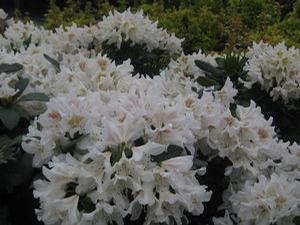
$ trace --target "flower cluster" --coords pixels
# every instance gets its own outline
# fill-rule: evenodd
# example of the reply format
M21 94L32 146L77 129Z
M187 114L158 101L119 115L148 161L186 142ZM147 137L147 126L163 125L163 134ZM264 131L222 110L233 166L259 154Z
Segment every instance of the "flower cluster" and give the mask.
M162 73L163 73L168 77L175 77L172 79L174 79L178 82L183 84L183 86L187 84L185 83L190 83L190 85L198 90L199 90L203 87L197 83L197 79L200 77L205 77L205 73L200 68L196 66L195 62L196 60L200 60L209 63L214 66L218 66L215 60L216 57L211 55L206 55L199 51L198 53L194 53L190 55L186 55L183 53L175 60L171 60L171 61L168 66Z
M233 204L234 211L245 221L261 225L268 224L293 224L293 217L299 215L300 193L299 187L300 183L298 180L290 181L287 176L283 175L272 174L270 178L266 178L264 175L260 175L257 182L253 184L249 184L249 181L246 182L242 190L237 193L232 195L229 199Z
M7 20L8 26L3 35L0 35L0 47L10 50L18 50L23 48L27 45L42 46L53 49L54 53L75 53L81 50L88 50L93 45L98 46L100 50L103 44L115 44L119 49L122 43L129 42L133 45L138 45L145 46L149 52L155 49L159 49L164 50L172 54L175 53L179 53L182 51L181 44L183 40L177 38L174 34L170 34L165 30L158 28L157 23L154 23L143 15L142 11L133 14L129 9L121 13L115 11L111 13L96 25L79 27L74 23L72 26L56 28L54 31L46 30L42 27L38 27L32 22L23 23L22 21Z
M129 9L122 13L116 11L110 12L108 16L104 17L102 21L98 23L99 32L96 38L102 43L105 42L108 44L115 44L119 49L122 43L130 40L134 46L134 44L146 45L148 51L155 49L162 49L167 50L172 53L179 53L182 51L181 44L183 40L176 38L174 34L168 34L167 31L157 27L157 22L154 23L146 17L144 17L143 12L139 11L133 15Z
M274 100L281 98L287 103L289 101L294 99L298 99L300 95L300 50L293 47L287 48L283 42L275 46L274 47L265 43L261 42L259 43L253 43L253 47L249 49L246 55L249 59L244 69L248 71L248 80L245 84L249 87L258 82L266 91L270 92L270 96L272 96Z
M7 15L3 9L0 9L0 18L1 20L5 20L7 16Z
M184 211L197 215L203 212L203 202L209 201L211 194L204 185L200 185L195 177L198 170L192 169L195 151L193 144L196 142L195 134L199 132L199 122L195 120L191 106L193 100L200 101L194 96L185 96L179 93L175 96L168 95L159 88L160 79L135 78L128 84L122 84L123 91L115 90L95 92L83 97L79 97L71 94L54 98L47 104L47 111L39 116L29 128L29 133L23 140L23 149L34 155L33 162L35 166L41 166L49 162L50 169L43 168L44 174L49 181L38 181L34 184L35 188L35 196L40 198L42 210L37 213L47 225L60 220L64 224L90 224L101 219L108 223L114 220L117 224L122 224L122 219L131 214L132 219L138 219L143 209L147 211L145 224L157 223L180 224ZM160 159L161 155L169 153L173 156L165 159ZM72 193L68 188L71 184L74 189ZM71 151L73 156L64 153ZM56 207L63 204L62 208Z

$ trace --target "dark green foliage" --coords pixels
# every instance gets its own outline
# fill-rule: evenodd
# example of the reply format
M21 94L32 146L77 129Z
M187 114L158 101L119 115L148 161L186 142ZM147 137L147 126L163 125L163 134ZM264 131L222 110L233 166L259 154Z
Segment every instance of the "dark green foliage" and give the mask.
M121 64L124 60L130 59L133 66L135 70L133 74L146 74L151 76L158 75L161 69L166 67L170 61L171 56L166 51L158 49L154 49L150 52L147 51L145 45L136 45L132 46L130 42L123 42L118 50L115 45L103 45L102 50L103 53L107 54L109 58L113 59L117 64Z
M280 8L278 3L274 1L266 0L243 0L239 1L235 0L231 0L230 3L231 9L234 13L242 15L241 16L243 21L250 29L254 29L260 26L264 23L267 25L269 24L273 24L279 21L280 17Z
M151 160L160 164L162 162L169 159L180 156L182 154L183 150L184 149L179 146L173 145L169 145L165 152L162 153L158 155L151 155Z
M236 88L240 88L239 79L245 79L247 72L243 70L244 66L247 61L247 58L237 53L233 53L229 54L225 54L225 56L216 58L216 61L219 67L215 67L208 63L199 60L195 61L196 65L205 72L206 76L204 77L199 77L197 80L201 85L206 87L211 86L215 86L215 90L216 89L222 88L228 76L232 82L233 82Z
M81 212L85 213L89 213L93 212L96 208L96 206L89 197L85 196L80 196L79 199L78 206L78 210Z
M0 64L0 73L12 73L17 72L23 69L23 66L22 65L17 63L10 64L2 63L4 64Z
M70 25L73 23L80 25L88 24L92 23L96 23L96 21L101 19L103 15L107 14L113 7L108 1L104 0L85 0L81 1L75 0L66 0L64 1L50 0L49 9L46 15L46 19L45 28L52 28L56 27L60 25Z
M95 205L87 195L88 194L80 194L79 197L78 205L77 207L79 211L85 213L89 213L95 210L96 208L96 206ZM71 182L67 184L65 188L65 193L66 191L65 198L66 198L70 197L74 195L78 195L76 192L76 188L78 185L79 184L75 182Z
M281 17L282 19L286 17L289 13L293 11L294 5L297 1L298 0L278 0L276 1L280 4L281 12ZM299 4L299 1L298 2Z
M59 73L61 71L59 62L56 60L52 58L46 54L44 54L45 59L51 63L54 67L57 73Z
M78 185L79 184L75 182L71 182L67 184L66 183L65 192L65 196L63 197L67 198L72 196L77 193L76 192L75 190Z
M186 53L190 53L201 49L209 51L218 51L222 50L225 46L224 45L225 36L224 35L224 27L222 23L220 15L216 14L208 9L207 7L203 7L172 9L165 10L159 5L142 5L141 7L145 13L150 15L150 18L154 20L158 20L160 26L166 28L169 32L174 33L180 38L184 38L183 48Z
M113 166L116 164L114 163L120 162L118 161L122 158L123 150L122 148L117 148L119 149L113 150L112 149L111 154L110 161L111 165Z
M22 94L25 90L29 83L30 82L28 78L23 78L25 79L20 79L15 85L15 89L19 91L15 94L14 98L17 98L22 95Z
M124 142L115 148L113 150L112 148L108 148L107 151L111 152L111 154L110 161L112 166L116 164L114 163L120 162L118 161L122 158L123 152L127 158L131 158L133 154L133 153L130 147L128 147Z
M0 119L2 123L7 129L12 130L18 125L19 121L21 116L19 110L13 107L1 107L0 105Z
M18 99L18 102L27 101L41 101L45 102L49 101L49 97L43 93L36 92L34 93L29 93L22 96Z
M193 162L193 169L197 169L203 167L207 167L208 165L208 163L206 161L197 159L195 158Z
M18 152L15 156L16 160L8 162L10 163L0 165L0 178L1 176L0 190L6 189L8 192L12 192L15 187L20 185L24 183L30 182L34 170L31 165L32 161L32 157L31 155L20 152Z
M279 23L269 27L264 31L266 32L255 32L250 35L251 39L258 41L263 40L269 43L274 44L284 41L288 46L294 46L298 48L300 47L300 19L298 18L291 17Z

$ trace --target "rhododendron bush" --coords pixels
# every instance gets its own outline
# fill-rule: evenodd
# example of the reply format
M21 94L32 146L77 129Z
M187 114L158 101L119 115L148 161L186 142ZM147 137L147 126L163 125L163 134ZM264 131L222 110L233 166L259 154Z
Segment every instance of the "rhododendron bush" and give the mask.
M78 27L75 23L69 27L61 27L52 31L36 26L33 22L21 23L7 18L4 12L0 12L2 27L0 39L0 118L1 122L0 151L1 198L16 189L32 187L33 196L39 203L35 211L38 220L47 225L138 224L150 225L157 224L204 224L227 225L236 224L285 225L298 223L300 212L300 134L299 130L300 92L300 49L286 47L283 42L275 47L263 42L254 44L245 54L235 52L227 55L208 55L200 51L189 55L183 53L181 47L182 41L150 21L142 12L133 13L128 10L122 13L112 12L95 26ZM0 204L1 212L11 210L5 204Z

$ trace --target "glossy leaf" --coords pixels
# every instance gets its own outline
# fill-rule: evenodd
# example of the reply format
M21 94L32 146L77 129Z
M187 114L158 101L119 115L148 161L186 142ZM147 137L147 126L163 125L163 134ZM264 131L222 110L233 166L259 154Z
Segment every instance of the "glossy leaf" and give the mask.
M17 72L23 69L23 65L16 63L10 64L2 63L4 64L0 64L0 73L12 73Z
M13 108L8 108L0 107L0 119L3 124L7 129L12 130L18 125L20 118L20 114L18 110Z
M53 65L57 73L58 72L59 73L61 71L59 62L56 60L52 58L46 54L44 54L45 59Z
M45 102L49 101L49 97L46 95L42 93L34 92L36 93L29 93L20 97L18 100L18 102L27 101L41 101Z
M193 169L197 169L203 167L207 167L208 165L209 164L205 161L201 160L195 158L193 161Z
M217 68L206 62L200 60L196 60L195 63L199 68L208 73L210 73L215 76L217 77L214 79L218 79L224 75L223 71Z
M23 91L24 92L27 87L29 83L29 79L27 78L23 78L25 79L21 79L16 83L15 88L15 89L19 91L17 93L14 97L15 99L22 95Z

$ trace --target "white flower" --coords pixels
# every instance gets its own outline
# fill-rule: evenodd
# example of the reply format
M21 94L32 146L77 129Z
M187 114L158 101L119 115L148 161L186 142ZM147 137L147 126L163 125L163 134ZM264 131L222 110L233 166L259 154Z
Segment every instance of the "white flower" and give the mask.
M0 8L0 18L1 20L5 20L7 17L7 15L4 10Z
M175 60L172 59L167 68L162 72L163 76L167 76L168 78L173 80L176 81L182 85L187 85L188 81L189 83L190 81L192 86L199 90L201 87L196 80L200 77L204 77L205 75L204 71L199 68L194 61L199 60L212 64L213 66L217 66L217 64L215 60L215 57L211 55L206 55L200 51L198 53L194 53L191 55L186 55L182 53L180 57Z
M226 211L224 217L214 217L213 220L214 225L233 225L233 223L229 215L228 211Z
M122 13L118 12L119 11L110 12L108 16L104 16L102 20L98 24L98 34L96 37L100 43L115 44L119 49L122 43L130 40L134 46L135 43L141 45L145 44L148 51L152 51L154 49L161 49L169 51L171 53L177 53L181 51L181 42L184 41L175 37L174 34L170 35L166 31L162 29L157 27L157 22L154 23L144 16L142 11L138 11L137 13L131 13L130 8Z
M266 91L270 92L270 96L275 100L282 98L286 103L293 99L298 99L300 95L299 87L300 83L300 67L299 63L300 57L300 50L293 47L287 48L283 42L273 47L270 45L261 42L259 43L253 43L253 47L249 49L246 55L249 59L245 66L244 70L248 71L248 79L245 83L246 86L251 87L254 83L258 82Z
M14 84L19 80L17 74L11 74L1 73L0 76L1 81L0 86L0 98L8 98L13 96L19 91L15 89Z
M221 90L215 92L216 97L226 106L229 107L227 106L231 105L229 104L234 102L234 97L237 95L238 91L238 90L233 87L233 83L231 82L229 77L227 77L227 79L224 85Z
M167 170L175 171L186 172L190 170L192 168L193 164L193 156L181 156L183 157L178 157L169 159L162 162L162 168L166 169Z
M258 182L253 184L246 182L243 189L239 192L235 193L229 198L233 205L233 208L240 218L245 223L253 223L261 225L272 224L288 218L292 218L300 214L299 207L300 202L299 200L300 194L299 190L300 184L297 180L290 181L284 176L280 176L273 174L270 179L260 175Z

